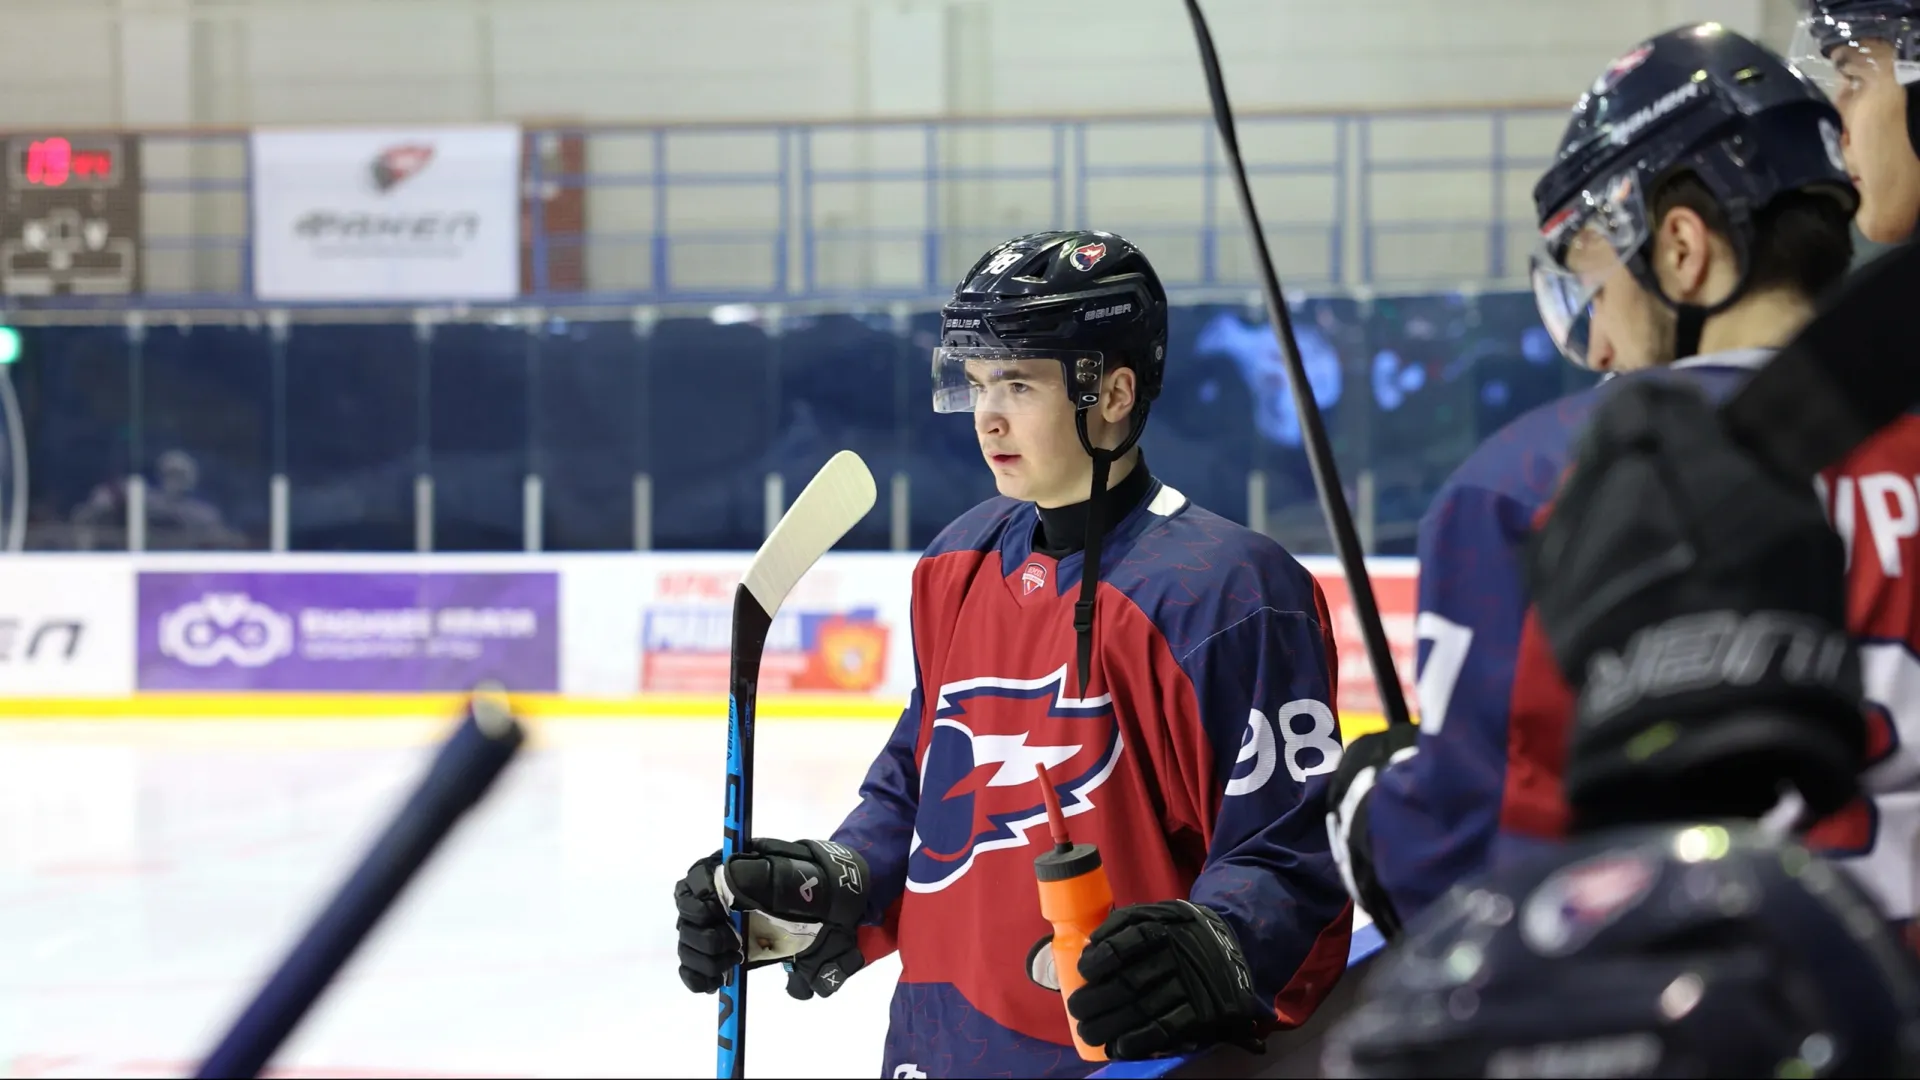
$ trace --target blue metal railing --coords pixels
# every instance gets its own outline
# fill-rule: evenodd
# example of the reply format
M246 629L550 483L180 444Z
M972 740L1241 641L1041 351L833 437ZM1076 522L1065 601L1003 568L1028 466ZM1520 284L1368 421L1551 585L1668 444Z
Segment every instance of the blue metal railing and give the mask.
M943 295L979 250L1023 230L1071 226L1107 228L1142 242L1175 292L1251 290L1257 286L1233 199L1222 200L1223 163L1211 119L1198 114L1083 119L979 119L707 125L529 125L529 151L557 138L583 142L585 169L555 171L541 152L529 152L524 187L529 290L516 303L547 306L814 301L919 301ZM1519 106L1334 113L1247 114L1240 119L1249 173L1288 287L1318 291L1512 282L1520 269L1510 241L1531 235L1532 208L1509 197L1510 185L1543 169L1564 110ZM151 164L160 145L186 167L147 166L147 293L140 297L13 299L11 309L253 308L249 140L243 131L140 133ZM587 228L572 235L553 229L548 199L566 192L583 193ZM584 283L562 287L550 270L557 255L583 261ZM185 200L187 228L167 231L155 200ZM708 200L696 213L675 205L681 200Z

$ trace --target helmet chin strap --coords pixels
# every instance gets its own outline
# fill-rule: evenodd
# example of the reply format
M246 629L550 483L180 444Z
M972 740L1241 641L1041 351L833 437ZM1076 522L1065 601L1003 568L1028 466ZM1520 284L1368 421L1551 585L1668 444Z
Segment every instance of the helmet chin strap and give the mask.
M1092 459L1092 477L1083 547L1080 589L1074 615L1080 695L1084 697L1088 688L1092 663L1094 614L1104 533L1107 527L1105 510L1111 465L1134 447L1143 430L1150 403L1142 401L1136 403L1132 416L1131 430L1120 446L1111 450L1094 446L1089 433L1087 416L1092 406L1082 406L1075 409L1075 424L1080 442Z
M1729 309L1743 297L1749 285L1751 271L1750 216L1743 205L1729 209L1731 240L1740 274L1733 289L1720 302L1707 306L1674 300L1666 294L1651 266L1650 253L1651 242L1636 255L1630 264L1632 271L1646 289L1675 313L1674 363L1698 355L1705 324L1708 319Z
M1712 312L1707 308L1699 305L1686 303L1676 303L1671 305L1676 315L1674 349L1674 361L1678 361L1697 355L1706 320Z

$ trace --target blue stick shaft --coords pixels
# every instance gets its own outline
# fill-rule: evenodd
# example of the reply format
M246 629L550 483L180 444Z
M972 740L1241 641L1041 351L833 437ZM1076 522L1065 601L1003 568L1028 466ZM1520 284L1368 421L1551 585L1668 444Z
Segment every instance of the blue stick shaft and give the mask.
M427 774L366 856L196 1073L202 1077L255 1077L301 1020L464 813L480 800L525 739L521 727L501 710L480 720L472 711L442 746Z
M744 850L752 835L753 757L758 677L771 618L743 584L736 591L731 662L726 797L722 849L723 861ZM719 992L716 1075L722 1080L744 1080L744 1042L747 996L745 964L736 965ZM737 911L732 916L735 932L745 941L746 917Z

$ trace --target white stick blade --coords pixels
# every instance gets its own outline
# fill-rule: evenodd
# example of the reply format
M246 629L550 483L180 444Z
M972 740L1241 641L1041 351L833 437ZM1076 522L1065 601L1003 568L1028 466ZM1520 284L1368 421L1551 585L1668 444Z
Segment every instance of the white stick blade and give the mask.
M743 582L769 616L776 611L802 575L874 506L878 492L871 472L857 453L842 450L824 465L786 511L749 566Z

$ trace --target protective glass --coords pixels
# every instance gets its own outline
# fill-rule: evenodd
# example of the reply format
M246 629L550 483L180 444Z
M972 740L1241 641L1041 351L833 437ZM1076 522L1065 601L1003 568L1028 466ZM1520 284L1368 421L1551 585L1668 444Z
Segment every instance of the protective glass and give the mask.
M933 402L935 413L966 413L977 412L1020 413L1059 409L1067 398L1066 373L1071 369L1084 381L1090 374L1092 392L1097 395L1103 355L1099 352L971 347L940 347L932 354Z
M1587 367L1594 297L1617 274L1627 272L1627 263L1648 240L1649 230L1640 184L1634 174L1625 173L1580 193L1542 227L1540 243L1532 258L1530 275L1537 308L1544 326L1563 355L1579 366Z
M1903 16L1868 15L1843 18L1821 15L1802 18L1788 52L1790 63L1826 92L1838 107L1878 80L1890 79L1902 86L1920 81L1920 62L1911 59L1920 36L1920 22Z

